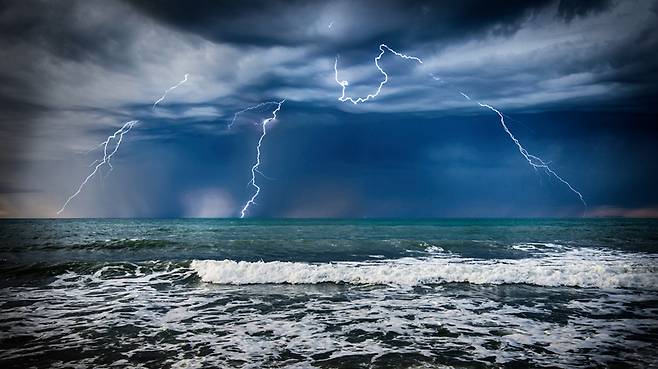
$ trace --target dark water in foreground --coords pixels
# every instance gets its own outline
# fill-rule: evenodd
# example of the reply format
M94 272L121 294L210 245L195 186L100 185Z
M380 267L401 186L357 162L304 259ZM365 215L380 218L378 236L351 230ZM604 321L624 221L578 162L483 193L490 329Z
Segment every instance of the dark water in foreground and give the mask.
M376 221L350 220L285 220L251 221L225 220L0 220L0 367L177 368L218 367L357 368L405 368L658 367L658 221L652 220L398 220Z

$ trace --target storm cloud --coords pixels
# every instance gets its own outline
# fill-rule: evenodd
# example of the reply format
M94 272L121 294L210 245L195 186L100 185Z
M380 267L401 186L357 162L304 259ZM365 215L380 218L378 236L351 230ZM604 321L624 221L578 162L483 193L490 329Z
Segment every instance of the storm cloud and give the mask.
M249 195L248 181L258 133L255 123L267 116L267 110L245 115L231 131L226 125L236 111L265 100L288 99L264 144L263 192L251 215L307 217L432 216L575 216L584 210L573 194L558 183L528 167L500 127L497 116L464 99L454 88L502 109L509 117L509 125L530 151L541 155L584 193L593 215L614 215L652 214L658 203L655 157L658 60L658 3L651 1L328 1L59 1L0 1L0 110L0 216L51 216L87 173L98 152L87 152L129 119L140 119L117 154L113 171L94 179L63 216L234 216ZM340 88L334 80L334 61L338 54L340 78L349 80L348 94L360 96L372 91L382 77L372 63L381 43L424 60L421 66L387 55L381 60L391 79L376 100L357 106L339 102ZM151 103L188 72L191 80L170 95L157 111L150 110Z

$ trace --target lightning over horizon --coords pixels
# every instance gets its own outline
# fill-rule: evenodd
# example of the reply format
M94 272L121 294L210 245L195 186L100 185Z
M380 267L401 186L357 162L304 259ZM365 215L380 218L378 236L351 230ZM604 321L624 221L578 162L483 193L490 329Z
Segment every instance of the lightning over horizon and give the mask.
M475 102L479 106L493 111L500 117L500 121L504 130L512 140L521 154L533 169L542 169L562 183L567 186L570 191L577 195L582 204L587 208L587 204L581 192L576 189L567 181L559 175L542 159L537 156L530 154L509 129L505 122L503 113L490 105L474 100L468 95L460 90L456 89L456 91L469 101ZM379 95L383 87L388 81L388 74L380 67L379 62L386 50L403 59L409 59L417 61L420 65L424 63L420 58L403 54L392 49L387 45L382 43L379 47L380 52L374 59L375 66L384 77L378 86L374 93L370 93L364 97L360 97L354 98L346 96L346 88L350 83L346 80L339 80L338 75L338 55L335 60L334 67L335 81L342 87L341 96L337 99L342 102L348 101L355 104L363 103L375 98ZM439 81L444 81L439 77L431 73L428 75L433 79Z
M82 181L75 192L69 196L60 209L56 212L58 215L62 213L73 199L79 195L84 187L88 182L100 169L105 164L109 167L111 172L112 168L111 159L118 150L123 140L123 136L131 130L140 120L132 120L125 123L104 141L97 145L87 152L92 151L103 146L103 155L102 159L98 159L91 163L89 167L95 166L90 174ZM180 86L188 80L189 74L186 73L183 80L165 90L164 94L151 106L154 111L158 104L164 100L168 93ZM108 154L108 147L111 142L115 142L113 150Z
M535 169L539 168L543 169L568 187L573 192L577 195L585 207L587 207L587 203L584 199L582 193L577 190L567 181L557 174L543 159L531 154L524 148L516 137L511 132L505 122L503 114L497 109L490 105L475 101L479 106L487 108L495 112L499 116L502 127L516 145L519 151L529 164ZM470 97L462 93L467 99L472 101Z
M271 368L491 368L658 368L658 239L658 0L536 0L532 1L384 0L0 0L0 369L28 368Z
M259 170L261 154L261 146L264 139L267 134L267 124L277 119L277 114L280 110L282 105L287 99L284 99L276 103L277 107L271 112L272 116L266 119L261 122L262 132L259 138L256 148L257 155L255 164L251 167L251 179L249 183L251 185L256 189L252 196L244 205L240 212L240 217L241 219L245 217L248 211L250 206L255 204L255 201L260 192L261 188L256 181L256 173L260 174L264 176ZM267 102L265 103L261 103L251 108L254 109L259 106L262 106L266 104L270 104L272 102ZM247 108L240 112L242 112L251 109Z
M81 183L73 194L69 196L57 213L58 214L62 213L70 202L79 194L87 183L99 170L104 164L108 164L111 168L110 160L113 155L117 152L125 134L131 130L135 124L140 121L132 120L123 124L121 128L116 131L103 142L103 158L95 166L93 170ZM112 140L116 141L114 148L108 155L108 146Z

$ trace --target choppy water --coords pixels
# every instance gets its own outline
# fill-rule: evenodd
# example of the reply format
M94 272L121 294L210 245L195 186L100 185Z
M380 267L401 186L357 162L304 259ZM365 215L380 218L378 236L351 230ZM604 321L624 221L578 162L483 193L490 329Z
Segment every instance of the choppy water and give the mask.
M453 220L327 221L297 220L265 221L210 220L0 220L0 367L121 367L186 368L207 367L374 368L603 367L658 367L658 220Z

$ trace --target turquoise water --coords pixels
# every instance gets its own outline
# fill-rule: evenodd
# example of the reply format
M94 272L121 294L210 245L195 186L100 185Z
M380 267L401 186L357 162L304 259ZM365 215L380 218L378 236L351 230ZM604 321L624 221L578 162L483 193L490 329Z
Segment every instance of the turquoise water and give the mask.
M588 219L325 220L147 219L125 220L92 219L88 220L0 220L0 364L4 367L289 367L293 368L414 367L604 367L619 365L642 368L658 364L653 348L658 341L658 220Z

